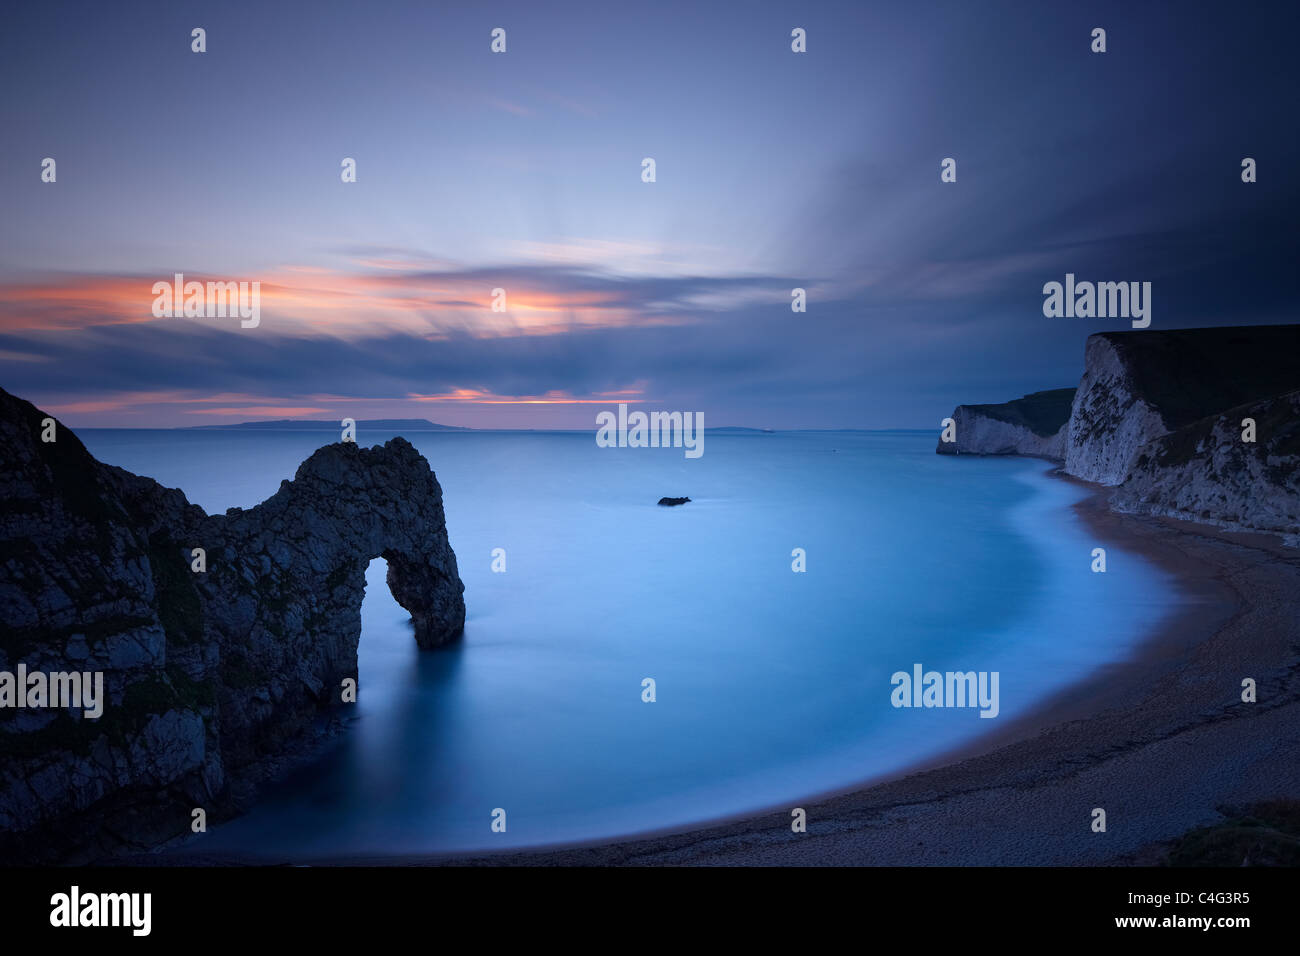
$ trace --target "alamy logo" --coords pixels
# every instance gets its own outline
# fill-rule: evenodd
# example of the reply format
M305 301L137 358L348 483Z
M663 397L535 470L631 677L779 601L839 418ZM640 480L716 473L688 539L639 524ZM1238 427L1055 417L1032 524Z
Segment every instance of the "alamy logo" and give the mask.
M156 297L151 308L155 318L229 318L240 317L242 328L256 328L260 322L260 281L240 281L212 282L184 281L183 273L176 273L173 282L159 281L153 285L152 292Z
M134 936L148 936L151 931L151 893L82 893L77 885L73 885L68 893L56 893L51 898L50 924L54 927L130 927Z
M891 675L891 684L895 686L891 694L891 703L895 708L912 707L980 707L980 718L995 718L999 712L999 672L924 672L921 663L914 663L912 673L900 671Z
M1075 282L1074 273L1067 273L1064 285L1054 280L1043 285L1044 296L1043 313L1045 317L1131 318L1133 328L1144 329L1150 325L1151 293L1152 282Z
M649 412L635 411L629 414L626 404L620 404L617 418L612 411L602 411L595 416L597 425L596 444L600 447L685 447L685 458L699 458L703 453L703 412Z
M97 719L103 714L103 672L34 672L28 673L26 665L20 662L15 672L0 671L0 708L81 708L86 719Z

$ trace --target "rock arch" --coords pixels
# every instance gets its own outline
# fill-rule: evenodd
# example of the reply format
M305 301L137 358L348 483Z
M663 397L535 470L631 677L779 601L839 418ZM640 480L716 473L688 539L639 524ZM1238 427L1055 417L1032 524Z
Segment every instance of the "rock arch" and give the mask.
M411 614L419 647L437 648L461 637L465 616L463 586L446 530L441 489L427 461L402 437L369 449L345 442L319 448L266 502L209 516L177 490L95 460L71 431L58 423L56 443L40 442L44 412L0 389L0 487L6 502L0 513L0 670L103 671L107 700L100 720L73 719L67 712L35 714L0 724L0 851L9 859L88 859L127 845L143 846L187 831L191 807L206 806L211 820L237 803L247 783L261 779L266 758L278 758L325 713L342 706L341 682L356 675L366 565L375 557L386 558L392 596ZM190 566L192 548L206 551L206 570L197 574Z

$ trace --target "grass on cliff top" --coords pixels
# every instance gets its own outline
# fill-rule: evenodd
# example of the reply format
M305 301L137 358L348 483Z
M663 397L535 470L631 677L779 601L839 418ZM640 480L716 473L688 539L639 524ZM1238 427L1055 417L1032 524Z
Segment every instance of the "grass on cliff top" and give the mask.
M1300 422L1295 415L1295 408L1300 402L1300 393L1292 393L1231 408L1195 421L1153 441L1150 446L1159 465L1164 468L1186 465L1197 457L1200 444L1210 436L1215 427L1225 415L1230 429L1237 429L1244 416L1253 416L1256 421L1258 445L1262 453L1272 456L1285 457L1300 456ZM1143 468L1150 458L1145 452L1137 461L1137 468Z
M1031 393L1022 398L999 404L969 405L963 407L992 419L1028 428L1036 435L1047 437L1056 434L1069 419L1076 388L1062 388Z
M1100 333L1126 356L1139 394L1158 409L1167 427L1172 431L1203 418L1249 402L1300 389L1300 324L1159 331L1152 330Z

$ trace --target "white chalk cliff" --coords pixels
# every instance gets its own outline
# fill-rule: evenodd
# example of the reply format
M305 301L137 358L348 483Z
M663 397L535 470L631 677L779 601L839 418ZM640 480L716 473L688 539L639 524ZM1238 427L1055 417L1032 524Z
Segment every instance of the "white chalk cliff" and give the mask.
M1060 397L1070 390L1037 393L1002 405L959 406L954 412L956 442L939 442L939 453L1032 455L1060 461L1064 473L1113 488L1111 504L1116 510L1188 519L1227 529L1276 533L1293 547L1300 543L1300 325L1099 333L1086 340L1084 373L1059 431L1049 431L1061 415ZM1246 418L1255 421L1254 441L1247 440Z

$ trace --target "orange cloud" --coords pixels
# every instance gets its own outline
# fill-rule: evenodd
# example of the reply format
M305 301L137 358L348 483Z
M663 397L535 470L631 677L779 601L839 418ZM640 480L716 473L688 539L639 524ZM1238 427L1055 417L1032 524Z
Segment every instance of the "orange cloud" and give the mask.
M645 402L641 388L632 388L602 393L599 397L587 398L576 398L562 390L549 391L540 396L502 396L482 389L458 388L448 393L428 395L412 393L407 396L410 400L425 402L470 403L492 405L564 405L607 404L612 401L619 401L631 404Z
M269 396L232 392L205 394L184 390L146 390L48 400L38 400L39 406L61 417L78 416L87 423L106 420L119 424L155 420L163 408L172 424L184 424L189 416L217 417L235 421L311 417L420 417L431 404L465 408L476 406L569 406L608 405L614 402L645 403L644 381L629 387L580 398L562 390L551 390L538 395L505 395L475 387L458 387L442 393L360 397L328 394Z
M321 413L329 410L325 408L289 406L274 403L283 402L283 398L252 395L226 392L208 395L179 390L149 390L130 392L117 392L106 396L65 401L44 401L42 407L59 415L100 413L160 405L223 405L217 408L184 408L184 414L217 414L248 413L258 415ZM308 400L320 401L316 396ZM351 401L340 397L337 401Z
M413 264L389 260L372 262L373 272L350 272L294 265L263 275L221 276L185 272L184 282L259 282L261 329L295 337L372 335L383 331L413 333L432 338L466 335L483 338L563 334L570 331L647 324L638 303L626 301L616 282L603 289L542 287L528 272L504 267L496 277L489 272L419 272ZM174 280L170 275L119 277L87 276L57 277L38 282L0 284L0 331L41 330L70 330L127 323L225 323L237 331L239 322L232 318L155 318L153 283ZM493 312L493 289L505 288L506 312ZM679 324L690 320L686 316L658 317L653 324Z
M116 411L141 405L163 404L187 401L186 393L171 391L116 392L106 397L68 401L44 401L41 407L58 415L81 414Z
M145 279L123 277L78 276L39 283L0 284L0 332L33 329L75 329L98 325L153 321L151 282Z

